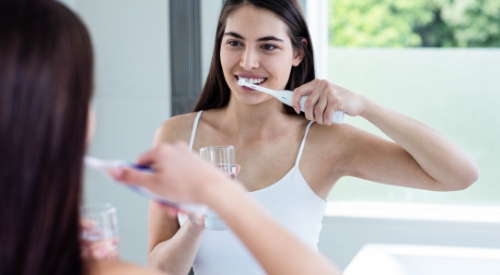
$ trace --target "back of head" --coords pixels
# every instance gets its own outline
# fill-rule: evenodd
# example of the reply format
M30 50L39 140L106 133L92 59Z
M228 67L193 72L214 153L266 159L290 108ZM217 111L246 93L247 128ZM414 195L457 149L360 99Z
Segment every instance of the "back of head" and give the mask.
M301 6L298 0L281 0L277 1L263 0L226 0L223 6L220 14L216 32L215 42L210 69L206 81L194 110L195 111L205 110L225 107L229 103L230 90L224 77L221 62L220 51L226 25L227 18L236 10L246 5L251 5L257 8L270 11L279 17L288 27L288 32L294 51L304 51L304 58L298 66L292 68L288 82L285 89L292 90L302 85L315 79L314 64L314 57L311 38ZM297 115L292 107L284 106L288 114Z
M0 4L0 219L0 274L84 274L84 266L80 256L79 243L79 206L81 197L82 163L85 147L88 106L91 95L93 78L93 56L89 34L80 20L67 8L55 1L13 1Z

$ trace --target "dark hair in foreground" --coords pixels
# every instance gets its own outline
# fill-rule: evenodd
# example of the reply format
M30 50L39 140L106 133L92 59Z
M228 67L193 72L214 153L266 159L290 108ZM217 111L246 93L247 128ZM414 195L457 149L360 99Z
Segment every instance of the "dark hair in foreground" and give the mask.
M37 274L82 274L86 273L79 246L79 208L82 190L82 165L85 147L88 108L93 82L93 56L89 34L80 19L63 5L55 1L24 1L16 3L0 3L0 245L0 274L32 275Z
M300 4L297 0L281 0L277 1L265 0L227 0L224 4L219 19L216 32L215 44L210 69L204 86L196 104L194 111L213 109L220 108L227 106L230 96L230 90L224 77L221 64L220 53L221 45L226 25L226 20L230 14L239 8L247 5L251 5L257 8L264 9L272 12L282 19L284 23L288 26L290 40L295 51L304 51L304 58L298 66L292 68L289 80L285 88L292 91L296 88L315 79L313 53L312 43L308 28ZM288 114L296 114L292 107L284 106ZM305 39L307 43L301 41Z

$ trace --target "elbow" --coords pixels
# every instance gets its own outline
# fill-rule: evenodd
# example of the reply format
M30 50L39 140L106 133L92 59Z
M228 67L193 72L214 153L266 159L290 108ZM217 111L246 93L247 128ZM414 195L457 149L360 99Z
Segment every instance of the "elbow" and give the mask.
M464 183L464 188L462 189L465 189L472 185L474 183L479 179L480 173L478 166L473 162L472 162L468 171L464 177L465 178Z
M478 167L474 164L469 167L469 169L462 171L462 172L459 178L453 183L454 189L450 191L455 191L464 190L468 188L479 179L480 173Z

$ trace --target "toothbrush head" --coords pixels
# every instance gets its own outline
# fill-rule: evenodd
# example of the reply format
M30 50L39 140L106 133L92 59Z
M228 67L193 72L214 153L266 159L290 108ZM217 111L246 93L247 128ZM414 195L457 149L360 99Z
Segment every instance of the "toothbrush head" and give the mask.
M243 86L247 83L249 82L244 78L239 78L238 82L237 82L239 86Z
M99 159L89 156L85 156L84 159L84 164L88 167L98 170L104 171L110 168L108 163Z

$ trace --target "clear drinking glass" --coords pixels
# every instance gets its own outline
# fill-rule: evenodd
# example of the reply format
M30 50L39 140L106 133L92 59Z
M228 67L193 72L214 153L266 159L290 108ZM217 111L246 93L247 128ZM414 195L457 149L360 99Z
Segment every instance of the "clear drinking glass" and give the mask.
M204 147L199 150L201 158L209 162L220 169L230 177L235 180L236 176L236 170L235 155L235 151L233 146L213 146L209 147ZM211 210L207 210L205 217L205 227L210 230L227 230L227 227L223 220L219 218L215 212Z
M118 233L116 209L114 206L109 203L98 203L94 204L87 204L80 207L82 228L81 236L82 242L85 247L84 249L88 250L92 257L103 258L119 258L119 250Z

